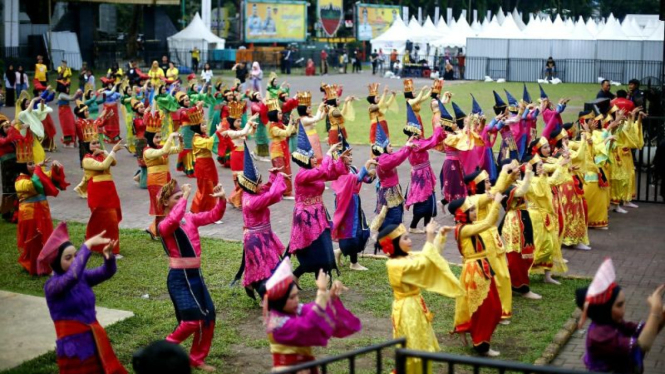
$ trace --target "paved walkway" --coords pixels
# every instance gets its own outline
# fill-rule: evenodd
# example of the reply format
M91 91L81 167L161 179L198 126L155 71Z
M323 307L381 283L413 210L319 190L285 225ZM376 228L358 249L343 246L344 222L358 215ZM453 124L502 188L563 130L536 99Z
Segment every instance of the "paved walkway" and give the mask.
M610 217L611 226L609 231L590 231L590 237L593 250L589 252L565 250L563 255L569 260L570 275L592 277L604 257L611 256L616 266L619 280L627 295L627 319L638 320L647 316L645 297L659 284L665 282L664 259L662 245L665 241L665 232L661 223L665 205L645 205L624 215L612 213ZM135 159L123 150L119 156L117 167L113 168L114 179L122 202L123 214L122 228L145 229L151 220L148 214L149 207L147 190L140 190L131 179L137 168ZM360 74L338 75L313 79L306 77L288 77L293 90L310 90L318 101L318 88L321 81L344 84L345 93L365 97L368 83L375 81L388 84L396 89L401 88L401 81L374 77L366 73ZM54 219L88 222L89 214L86 201L81 199L70 189L56 198L49 199ZM205 236L238 241L242 239L243 222L241 212L229 207L221 224L202 228L201 233ZM285 244L289 242L293 201L283 201L272 208L272 228ZM556 365L581 368L581 356L584 350L583 337L576 334L555 361ZM58 152L48 155L65 165L69 181L74 185L80 181L82 173L78 166L78 150L61 148ZM665 334L661 334L646 362L648 373L665 373ZM373 211L376 198L374 185L363 185L361 196L364 209L370 221L374 216ZM449 239L444 254L449 261L455 263L462 262L454 241ZM354 158L356 166L364 163L370 152L368 146L354 146ZM231 170L218 168L220 179L228 194L233 190ZM398 167L402 186L406 189L409 178L410 166L406 163ZM431 152L431 162L438 175L445 156L437 152ZM331 214L334 208L334 197L330 190L324 194L324 201ZM258 169L266 178L270 163L256 162ZM180 183L191 182L195 188L195 180L185 178L179 173L171 171ZM438 223L452 225L451 215L442 216L439 211ZM418 248L424 243L424 235L414 235L414 247ZM411 219L410 211L405 213L405 222L407 226ZM10 114L8 108L1 108L3 113ZM373 252L370 243L365 252ZM292 163L295 174L299 167ZM416 82L416 86L424 85L424 81ZM364 103L358 103L358 108L363 107ZM57 124L57 113L53 117Z
M4 371L55 349L56 334L49 313L45 298L14 293L0 290L0 331L1 340L7 343L0 345L0 371ZM133 316L132 312L100 307L96 307L97 318L101 325L105 327Z

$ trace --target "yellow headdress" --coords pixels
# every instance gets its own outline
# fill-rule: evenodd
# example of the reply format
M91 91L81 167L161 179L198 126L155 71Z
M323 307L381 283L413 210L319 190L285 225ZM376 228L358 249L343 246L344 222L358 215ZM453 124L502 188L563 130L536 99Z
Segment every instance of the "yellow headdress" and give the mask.
M312 97L310 92L309 91L305 91L303 92L297 92L296 96L298 101L298 105L301 106L310 106L311 104Z
M267 108L268 106L268 111L281 111L281 107L280 103L278 99L268 99L266 102Z
M146 127L146 131L152 133L160 133L162 128L162 116L160 111L150 112L146 111L144 116L144 120Z
M15 143L16 155L16 163L26 163L34 161L33 144L32 137L29 137L30 140L26 139L20 140Z
M369 96L378 96L379 86L380 86L379 83L372 83L368 85L369 89Z
M229 111L229 117L233 118L234 119L240 119L244 113L245 111L245 103L244 102L232 101L228 103Z
M410 79L404 79L403 83L404 85L404 91L405 93L409 92L413 92L414 87L413 86L413 80L409 78Z
M329 85L325 84L324 83L323 88L326 94L326 100L332 100L337 98L338 97L337 92L337 85Z
M440 93L443 87L443 85L444 81L441 79L435 79L433 83L431 92L434 93Z

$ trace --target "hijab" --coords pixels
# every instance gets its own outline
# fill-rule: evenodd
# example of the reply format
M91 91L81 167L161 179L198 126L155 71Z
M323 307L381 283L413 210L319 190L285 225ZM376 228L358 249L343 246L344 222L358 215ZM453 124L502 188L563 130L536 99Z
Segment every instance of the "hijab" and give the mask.
M16 81L16 72L13 67L13 65L9 65L9 66L6 71L5 74L6 77L12 87L15 85Z
M252 76L262 79L262 71L258 62L259 61L254 61L252 65L252 72L251 70Z

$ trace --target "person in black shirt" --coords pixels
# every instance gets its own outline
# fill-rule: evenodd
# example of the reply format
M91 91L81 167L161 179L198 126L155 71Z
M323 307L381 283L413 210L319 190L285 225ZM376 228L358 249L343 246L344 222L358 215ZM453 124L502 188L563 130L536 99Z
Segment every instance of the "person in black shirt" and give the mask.
M284 52L283 50L283 59L282 64L284 71L282 72L288 75L292 74L291 73L291 67L293 56L294 50L293 52L293 47L289 46Z
M236 77L240 82L241 87L244 87L245 82L248 75L248 70L246 64L242 62L240 62L233 66L232 70L235 71Z
M371 53L370 58L371 56L372 70L372 74L375 75L377 70L378 64L378 54L376 50L376 49Z
M127 70L127 76L129 80L131 85L140 85L141 78L137 70L137 63L133 60L129 62Z
M628 99L634 103L636 107L640 107L640 106L644 107L644 96L643 92L639 89L640 85L640 81L636 79L630 79L628 86Z
M164 72L164 76L166 76L166 74L169 68L169 59L165 54L162 58L160 65L160 67L163 71Z
M611 100L615 99L615 95L610 92L610 88L611 88L609 80L606 79L601 82L601 89L598 93L596 97L597 99L604 98Z

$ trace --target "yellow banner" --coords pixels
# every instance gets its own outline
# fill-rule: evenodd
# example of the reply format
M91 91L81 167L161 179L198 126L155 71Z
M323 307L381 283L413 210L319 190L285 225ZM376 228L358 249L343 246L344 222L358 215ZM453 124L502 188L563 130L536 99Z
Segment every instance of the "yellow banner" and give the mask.
M227 8L221 7L223 8L218 8L212 9L211 14L211 31L218 36L223 38L227 38L229 33L230 25ZM218 13L219 15L219 23L218 20Z
M307 18L305 2L259 2L250 0L246 2L245 9L245 18L244 33L246 42L281 42L302 41L306 41L306 26Z
M377 37L387 30L395 19L401 17L400 8L399 6L378 5L370 4L356 4L356 18L357 36L358 40L369 40Z

